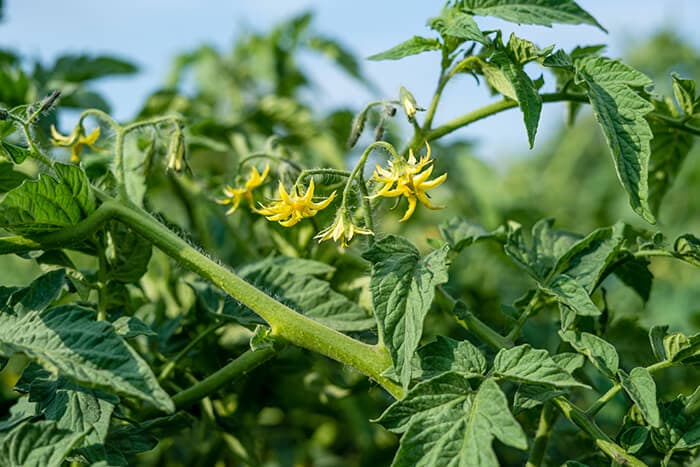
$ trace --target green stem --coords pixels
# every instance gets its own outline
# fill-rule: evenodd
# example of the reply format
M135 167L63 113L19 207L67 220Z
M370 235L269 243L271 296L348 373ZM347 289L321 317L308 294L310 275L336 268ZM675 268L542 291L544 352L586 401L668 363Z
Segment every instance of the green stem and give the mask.
M557 417L558 413L553 410L553 406L549 403L545 403L540 415L538 427L533 445L527 462L526 467L538 467L542 465L552 430Z
M590 417L579 408L563 397L557 397L551 400L566 418L595 440L596 445L607 455L616 462L631 466L638 467L647 466L643 462L627 453L624 449L613 441L606 433L602 431Z
M513 342L509 339L504 337L492 328L468 311L457 314L453 311L459 305L460 301L453 297L446 291L442 285L438 285L437 290L450 304L450 311L455 317L457 321L462 327L476 336L480 340L496 350L504 349L513 347Z
M508 334L506 338L513 342L515 342L519 337L525 324L529 318L533 315L536 310L535 306L540 296L539 289L533 296L528 303L527 307L519 317L515 325Z
M371 201L364 176L364 175L361 171L359 174L359 185L363 203L364 209L364 213L365 227L374 233L374 224L373 220L372 211ZM374 240L374 236L370 235L369 241L371 245Z
M344 177L350 177L350 172L345 170L341 170L329 168L322 168L320 169L310 169L302 170L299 174L295 182L294 187L300 185L304 178L314 175L330 175Z
M487 105L456 118L431 131L425 135L425 139L429 142L477 121L501 112L519 106L516 101L508 99L504 99ZM588 102L588 98L583 94L557 93L541 94L542 101L546 103L567 101Z
M98 258L98 296L97 321L102 321L106 319L107 311L107 266L108 268L107 259L105 253L106 246L105 237L106 236L104 232L98 232L98 237L99 237L97 250Z
M383 148L392 155L392 157L398 158L400 157L394 148L390 143L383 141L376 141L369 145L365 150L353 170L350 174L342 195L341 209L345 207L351 190L352 182L364 168L367 159L370 153L376 148Z
M617 382L610 389L596 400L585 412L587 416L595 416L622 388L621 383ZM651 373L674 366L674 362L662 361L646 367L647 370Z
M159 382L167 379L174 369L177 363L183 358L197 345L212 332L219 328L221 323L215 323L206 329L192 340L172 359L164 366L158 378Z
M258 314L271 326L271 334L297 346L319 353L354 368L373 379L396 398L403 397L403 388L381 374L392 364L389 354L383 346L362 343L292 310L247 282L233 272L202 254L143 210L129 203L118 202L99 192L98 196L105 201L95 212L79 223L56 233L45 235L33 244L17 237L0 242L0 253L27 251L29 246L37 245L39 249L55 246L65 246L90 235L107 220L114 218L129 226L165 253L209 281Z
M271 347L266 347L255 351L248 350L232 361L203 380L184 390L176 394L172 398L173 402L177 410L181 410L187 408L196 402L212 394L236 378L247 373L265 362L274 356L277 352Z

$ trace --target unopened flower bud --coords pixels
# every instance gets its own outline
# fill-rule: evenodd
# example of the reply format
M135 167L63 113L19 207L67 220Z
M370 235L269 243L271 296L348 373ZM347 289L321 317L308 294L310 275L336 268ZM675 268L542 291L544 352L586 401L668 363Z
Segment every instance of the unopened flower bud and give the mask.
M411 121L414 119L416 112L419 108L414 97L411 92L406 89L405 87L401 86L399 98L400 102L409 121Z

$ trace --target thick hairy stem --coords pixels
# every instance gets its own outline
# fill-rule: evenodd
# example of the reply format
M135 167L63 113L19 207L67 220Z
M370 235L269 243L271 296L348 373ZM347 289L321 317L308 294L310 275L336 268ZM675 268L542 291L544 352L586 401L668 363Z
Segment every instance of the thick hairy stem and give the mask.
M403 397L403 388L381 374L392 365L390 356L383 346L362 343L311 319L282 304L247 282L230 270L205 256L140 208L101 196L106 201L92 214L77 225L32 241L17 237L7 237L0 241L0 254L69 245L90 235L107 220L114 218L124 223L150 241L162 251L223 290L263 318L271 327L272 335L297 346L316 352L353 367L373 379L396 398Z

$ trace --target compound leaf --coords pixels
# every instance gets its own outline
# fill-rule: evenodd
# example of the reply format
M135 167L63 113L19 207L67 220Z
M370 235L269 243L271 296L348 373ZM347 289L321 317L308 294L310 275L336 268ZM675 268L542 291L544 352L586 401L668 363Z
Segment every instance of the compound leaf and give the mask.
M521 427L511 414L506 397L493 379L486 379L476 392L471 389L468 380L454 373L447 373L418 384L407 394L406 398L395 403L384 412L378 421L391 431L403 434L399 449L392 465L397 467L410 466L431 466L438 465L467 467L499 465L491 444L495 438L505 444L521 450L527 448L527 439Z

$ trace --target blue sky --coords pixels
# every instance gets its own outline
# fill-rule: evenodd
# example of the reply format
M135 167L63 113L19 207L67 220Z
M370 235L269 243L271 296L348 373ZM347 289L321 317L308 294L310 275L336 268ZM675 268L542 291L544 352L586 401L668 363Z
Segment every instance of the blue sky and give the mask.
M237 35L247 30L263 30L291 15L307 10L316 11L315 30L336 38L362 58L384 50L414 35L430 35L424 20L438 13L442 3L413 0L355 0L351 1L313 0L138 0L124 0L117 2L77 0L5 0L5 20L0 25L0 46L16 49L28 56L49 60L61 53L108 53L131 59L140 66L141 73L134 77L106 80L97 86L108 96L118 119L130 119L146 96L163 82L173 56L177 53L207 43L225 51ZM695 24L700 15L700 0L659 1L655 0L580 0L579 4L601 22L609 31L608 35L590 26L522 27L487 18L477 19L482 28L500 28L534 41L541 46L553 44L568 49L577 44L609 43L608 56L620 56L629 44L669 24L700 48L700 37ZM310 58L306 59L325 106L348 105L357 108L377 97L395 98L402 84L414 93L419 103L428 103L435 85L438 54L424 54L399 61L363 62L364 69L384 95L374 96L330 67ZM511 111L466 128L461 135L480 142L477 153L485 159L497 160L506 155L527 150L527 140L518 111ZM446 89L444 103L435 119L438 124L488 102L488 92L475 86L472 78L465 76L457 79ZM563 106L549 105L543 112L538 144L542 144L564 115Z

